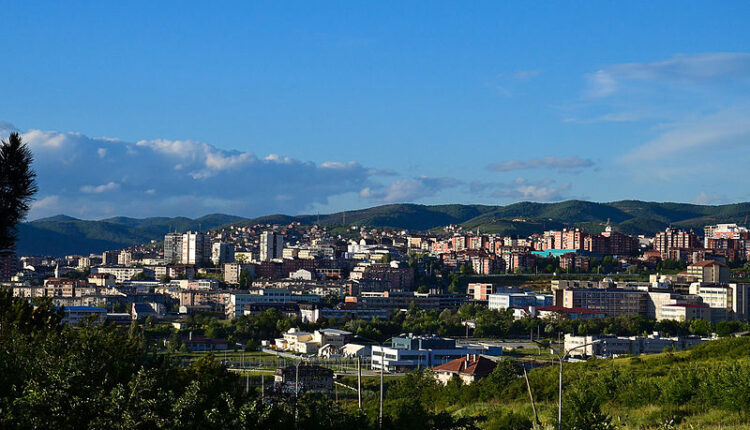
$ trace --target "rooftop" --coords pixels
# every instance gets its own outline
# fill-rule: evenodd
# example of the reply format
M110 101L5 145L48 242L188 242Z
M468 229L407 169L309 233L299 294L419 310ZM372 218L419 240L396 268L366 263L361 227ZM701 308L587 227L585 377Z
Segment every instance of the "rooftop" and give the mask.
M454 372L462 374L481 376L487 376L493 371L496 366L494 361L480 355L478 356L475 355L471 356L468 355L434 367L433 370L439 372Z

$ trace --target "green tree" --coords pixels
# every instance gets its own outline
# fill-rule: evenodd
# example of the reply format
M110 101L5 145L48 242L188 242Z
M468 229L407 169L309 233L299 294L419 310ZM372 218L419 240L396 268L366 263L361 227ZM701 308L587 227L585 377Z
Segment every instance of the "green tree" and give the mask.
M3 140L0 146L0 249L10 248L15 244L17 237L17 224L23 220L28 212L33 195L38 191L35 179L36 175L32 169L33 157L27 145L23 143L20 136L17 132L12 132L7 141Z
M711 333L712 327L710 322L701 319L697 319L690 322L690 332L695 335L706 336Z
M240 289L249 289L252 285L253 280L250 271L247 269L242 269L240 273L239 280L238 279Z

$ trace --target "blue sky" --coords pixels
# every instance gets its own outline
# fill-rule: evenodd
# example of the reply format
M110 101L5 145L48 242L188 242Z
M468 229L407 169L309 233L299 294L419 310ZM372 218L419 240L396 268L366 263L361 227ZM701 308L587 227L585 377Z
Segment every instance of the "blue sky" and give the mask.
M549 201L578 198L600 201L635 199L716 204L749 200L750 118L750 3L744 2L469 2L87 2L0 2L3 65L0 69L0 130L20 130L36 155L40 190L31 219L61 213L82 217L177 215L198 216L215 211L250 216L277 213L327 212L397 202L506 204L522 200Z

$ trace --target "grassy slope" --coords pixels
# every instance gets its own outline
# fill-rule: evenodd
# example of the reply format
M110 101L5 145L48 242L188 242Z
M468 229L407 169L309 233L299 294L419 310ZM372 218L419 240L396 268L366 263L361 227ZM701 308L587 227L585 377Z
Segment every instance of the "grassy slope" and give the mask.
M750 367L750 338L737 338L707 342L688 351L623 358L591 360L585 363L565 364L566 384L575 380L592 380L614 368L645 390L658 390L659 385L681 373L679 369L699 369L732 364ZM629 407L622 404L627 398L626 394L624 398L612 399L603 405L603 411L609 414L622 429L635 429L656 428L673 416L677 417L677 428L727 428L750 429L750 421L739 413L715 408L708 408L688 402L678 406L651 404ZM531 419L533 415L523 381L517 381L511 388L513 401L501 401L477 402L468 405L457 404L449 408L449 412L459 416L492 415L501 411L519 413ZM557 407L557 366L532 370L529 375L536 399L542 423L552 423L556 421ZM636 389L634 396L640 394Z

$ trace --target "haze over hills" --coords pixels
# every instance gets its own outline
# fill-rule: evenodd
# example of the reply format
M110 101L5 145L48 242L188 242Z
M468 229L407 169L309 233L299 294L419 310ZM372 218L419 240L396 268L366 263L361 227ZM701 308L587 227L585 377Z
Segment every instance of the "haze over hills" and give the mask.
M715 206L678 203L661 203L630 200L606 203L572 200L555 203L522 202L505 206L467 205L454 204L446 205L393 204L358 210L322 215L272 215L251 219L221 214L208 215L197 219L158 217L140 219L117 217L100 220L82 220L63 215L23 223L19 227L18 251L20 255L50 255L83 254L121 248L162 238L168 231L206 230L231 224L247 225L273 223L283 224L295 221L308 224L319 222L323 225L361 225L416 230L431 230L451 224L459 224L470 230L511 235L523 235L571 226L583 227L592 232L601 231L608 220L621 232L631 234L653 234L670 225L700 231L705 224L732 222L742 224L750 213L750 202Z

